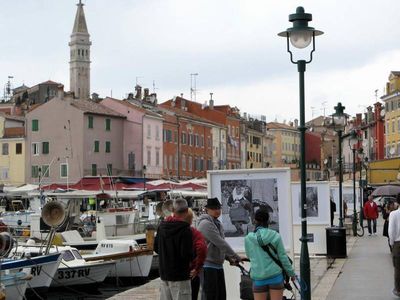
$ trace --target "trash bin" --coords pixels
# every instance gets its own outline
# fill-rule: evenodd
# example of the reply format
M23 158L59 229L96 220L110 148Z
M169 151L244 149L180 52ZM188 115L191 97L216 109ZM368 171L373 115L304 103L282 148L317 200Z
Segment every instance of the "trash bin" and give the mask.
M334 258L346 258L347 256L346 239L346 229L343 227L329 227L331 228L326 228L326 239L327 257Z

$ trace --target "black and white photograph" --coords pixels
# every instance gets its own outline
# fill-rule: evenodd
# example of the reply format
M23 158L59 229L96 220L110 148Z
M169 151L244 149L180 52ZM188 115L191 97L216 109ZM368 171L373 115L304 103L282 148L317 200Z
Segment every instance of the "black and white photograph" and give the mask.
M318 197L318 189L315 185L314 187L306 187L306 203L307 207L306 212L307 217L317 217L319 216ZM298 196L299 202L299 209L300 215L299 215L301 218L301 195L299 192L299 198Z
M279 219L278 200L277 179L251 179L247 180L223 180L220 182L221 186L221 195L223 220L231 224L224 224L225 228L225 234L227 237L242 236L255 229L252 223L255 211L260 208L263 207L267 208L270 213L270 228L279 231Z

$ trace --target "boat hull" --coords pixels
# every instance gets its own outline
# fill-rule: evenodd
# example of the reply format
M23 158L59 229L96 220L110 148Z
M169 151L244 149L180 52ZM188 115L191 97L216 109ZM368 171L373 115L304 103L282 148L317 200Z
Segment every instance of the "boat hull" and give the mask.
M71 286L76 285L91 285L98 284L103 282L110 271L115 266L115 262L106 263L102 262L98 263L87 264L83 266L73 266L69 267L65 266L60 266L51 284L51 287Z
M143 255L118 259L115 259L116 263L116 267L111 269L108 277L148 277L152 264L153 256L152 254L150 255Z

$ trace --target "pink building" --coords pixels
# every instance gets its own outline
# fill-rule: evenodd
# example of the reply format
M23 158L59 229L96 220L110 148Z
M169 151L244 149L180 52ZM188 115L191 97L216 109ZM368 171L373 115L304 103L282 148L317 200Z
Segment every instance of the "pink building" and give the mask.
M124 124L123 137L124 142L123 151L123 162L124 168L130 170L130 176L143 176L144 166L146 166L145 173L148 178L161 178L163 170L163 142L162 138L163 120L162 116L156 113L133 104L125 100L119 100L111 98L105 98L101 104L127 117Z
M125 116L114 111L102 105L89 100L75 99L70 94L66 94L60 89L57 96L46 103L36 106L26 114L26 182L37 183L41 177L41 184L58 183L66 184L78 182L83 176L110 175L118 175L126 173L123 161L123 137Z

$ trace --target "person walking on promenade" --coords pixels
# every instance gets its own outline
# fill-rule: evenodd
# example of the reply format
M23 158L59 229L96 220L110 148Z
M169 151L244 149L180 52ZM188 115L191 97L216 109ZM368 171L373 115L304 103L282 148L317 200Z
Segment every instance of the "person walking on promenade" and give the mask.
M202 273L202 300L226 300L226 291L223 264L226 257L233 265L241 262L241 257L236 254L224 238L224 230L222 224L218 219L221 214L221 205L218 198L207 198L206 214L201 215L198 220L197 225L198 230L202 233L206 240L208 250Z
M400 298L400 208L391 212L389 216L388 234L389 238L389 242L392 247L392 258L394 269L394 288L392 292L395 296ZM400 195L397 195L396 201L400 205Z
M364 216L367 220L369 236L373 235L372 234L376 235L376 229L378 214L379 216L377 204L373 201L373 196L369 195L371 196L368 196L368 201L365 203L363 208ZM371 221L373 224L373 228L371 228Z
M247 257L250 259L250 276L253 281L253 292L255 300L266 300L268 290L270 295L270 300L281 300L283 296L284 283L283 270L278 265L262 247L267 245L271 248L276 249L277 255L275 258L280 261L287 274L294 280L295 276L294 270L286 254L280 234L277 232L268 228L269 222L269 212L265 209L258 209L255 214L254 221L256 228L254 232L250 232L245 238L245 249ZM270 251L273 256L275 251Z
M200 279L199 275L204 263L207 253L207 245L203 236L200 231L195 228L191 226L192 233L192 238L193 246L195 257L190 266L190 272L192 295L192 300L198 300L198 294L200 286ZM188 213L185 220L191 225L193 221L193 211L189 207Z
M390 250L391 252L392 250L392 248L389 242L388 228L389 224L389 218L390 214L394 209L395 211L395 205L393 201L388 201L382 210L382 216L384 220L383 231L383 236L387 237Z
M191 300L190 265L193 258L193 251L192 232L189 223L184 220L187 216L188 212L188 206L185 199L176 199L173 204L173 215L168 217L160 223L155 240L154 246L154 250L159 256L159 271L161 280L160 295L160 300Z

